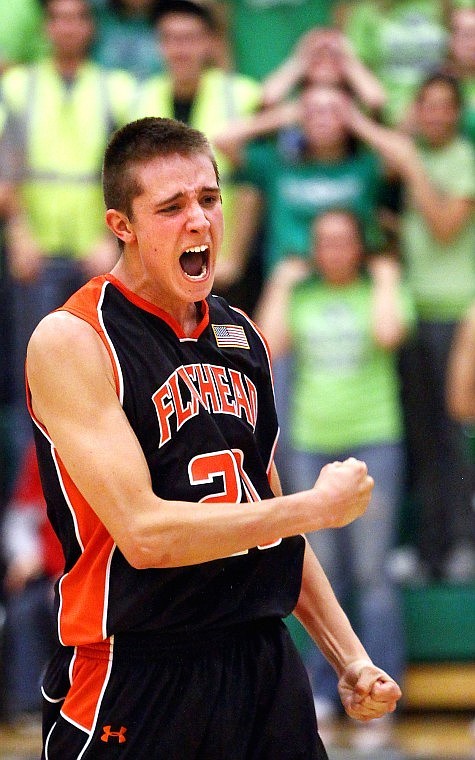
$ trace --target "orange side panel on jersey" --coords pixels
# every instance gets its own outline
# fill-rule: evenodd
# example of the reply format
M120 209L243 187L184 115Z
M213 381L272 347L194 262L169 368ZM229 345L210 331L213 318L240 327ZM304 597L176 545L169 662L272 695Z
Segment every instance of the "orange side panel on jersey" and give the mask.
M102 641L105 636L105 622L108 588L108 577L110 558L115 545L110 535L72 481L55 450L54 454L58 468L64 494L74 517L77 539L83 551L73 568L60 580L60 596L59 633L62 644L73 645ZM103 329L98 309L107 281L106 277L100 276L91 280L71 297L59 311L65 310L85 321L93 327L102 341L110 357L117 393L121 393L119 373L113 350ZM30 413L47 436L48 430L37 421L33 411L28 385L27 396Z
M60 585L60 594L61 604L59 620L59 632L63 645L75 645L101 641L104 637L104 618L107 604L109 564L111 555L115 545L111 536L73 482L58 457L58 461L63 487L76 519L78 537L85 549L71 570L63 578Z
M74 663L72 675L72 684L61 711L69 719L89 731L92 729L97 708L108 677L110 664L108 653L110 646L108 642L104 642L107 652L94 654L92 648L88 648L87 653L83 656L79 647Z

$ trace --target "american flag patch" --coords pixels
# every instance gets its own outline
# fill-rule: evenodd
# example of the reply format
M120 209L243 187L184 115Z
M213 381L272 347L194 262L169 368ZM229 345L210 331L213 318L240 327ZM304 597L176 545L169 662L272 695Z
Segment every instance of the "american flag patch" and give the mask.
M238 325L218 325L212 324L212 328L215 335L217 345L222 348L227 348L231 347L249 349L250 347L243 327Z

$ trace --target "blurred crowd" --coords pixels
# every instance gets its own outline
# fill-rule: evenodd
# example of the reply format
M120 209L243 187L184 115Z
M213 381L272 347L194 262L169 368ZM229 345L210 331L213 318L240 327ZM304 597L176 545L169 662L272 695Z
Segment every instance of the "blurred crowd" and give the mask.
M100 164L109 135L126 122L149 114L178 118L205 132L216 151L221 178L226 233L214 290L252 315L268 339L273 358L275 390L281 430L276 459L285 491L310 488L324 463L353 455L365 459L377 484L368 514L351 526L308 536L371 657L398 679L406 667L400 593L402 583L475 583L475 6L473 0L268 0L18 0L0 5L0 581L1 677L7 698L0 709L11 721L39 711L39 678L55 637L52 587L64 569L58 544L47 518L36 463L23 380L26 345L35 324L89 278L109 270L118 256L117 245L104 225ZM306 658L319 716L333 715L337 709L336 678L313 649Z

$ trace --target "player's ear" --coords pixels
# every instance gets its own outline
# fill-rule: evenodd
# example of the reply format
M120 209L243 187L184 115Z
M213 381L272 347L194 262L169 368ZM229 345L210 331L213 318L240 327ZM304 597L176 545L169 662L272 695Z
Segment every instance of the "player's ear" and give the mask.
M124 213L114 209L107 209L105 217L106 223L109 228L114 234L118 238L126 244L130 244L135 238L135 233L129 219Z

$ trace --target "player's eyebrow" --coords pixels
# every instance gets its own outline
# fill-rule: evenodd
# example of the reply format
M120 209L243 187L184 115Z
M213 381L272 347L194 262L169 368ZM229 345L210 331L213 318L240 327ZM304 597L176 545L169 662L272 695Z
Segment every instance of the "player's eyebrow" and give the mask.
M184 197L187 193L180 191L165 199L157 201L155 205L157 208L174 202L174 201ZM205 186L199 189L199 193L220 193L220 189L218 185L214 185L212 186Z

